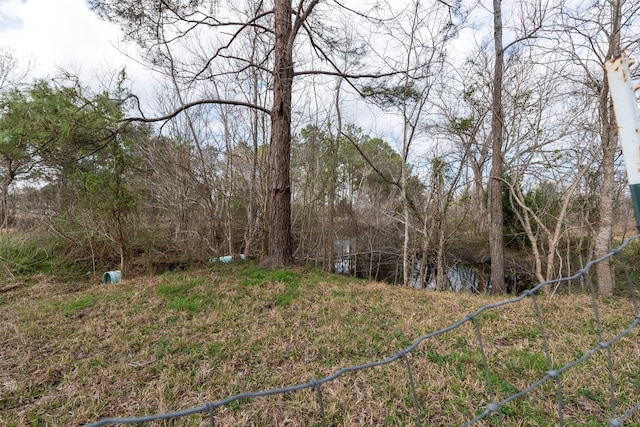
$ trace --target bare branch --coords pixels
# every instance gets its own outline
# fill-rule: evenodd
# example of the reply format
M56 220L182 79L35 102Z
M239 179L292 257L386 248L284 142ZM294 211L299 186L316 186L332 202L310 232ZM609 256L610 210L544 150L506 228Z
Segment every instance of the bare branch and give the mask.
M149 123L169 120L177 116L181 113L195 106L212 104L217 105L230 105L246 107L260 111L269 115L272 114L270 110L260 106L250 103L241 101L217 99L215 100L201 100L188 103L181 106L169 114L159 117L151 118L143 117L131 117L123 119L122 122L138 122Z

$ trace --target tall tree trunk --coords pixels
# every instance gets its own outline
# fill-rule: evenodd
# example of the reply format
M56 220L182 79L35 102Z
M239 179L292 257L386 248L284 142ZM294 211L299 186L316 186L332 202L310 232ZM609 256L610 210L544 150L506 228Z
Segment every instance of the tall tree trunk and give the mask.
M324 254L325 256L325 270L328 272L334 272L335 268L334 261L334 247L333 242L335 222L335 201L336 179L336 174L339 138L340 136L340 125L338 125L338 131L336 137L331 139L330 146L331 156L329 184L327 199L327 217L324 240L325 246ZM341 256L345 255L343 252Z
M403 248L403 286L409 286L410 262L409 258L410 240L410 220L409 203L407 191L407 180L408 168L406 162L406 151L403 154L403 159L405 159L402 164L401 177L401 192L403 200L404 231ZM407 144L405 141L405 150L409 149Z
M8 177L4 177L2 184L2 196L0 214L2 216L1 221L0 227L4 230L8 230L8 203L9 187L12 180Z
M473 190L472 209L471 216L475 226L474 228L476 232L485 232L487 229L487 220L486 222L487 214L486 203L487 199L483 182L483 171L482 165L484 162L484 154L482 162L478 162L473 159L470 160L470 164L473 172Z
M248 191L247 206L247 225L245 235L245 247L244 252L247 257L252 257L257 252L256 248L257 244L257 219L258 215L256 203L258 162L259 150L258 136L259 126L259 119L257 111L251 111L251 117L252 121L251 130L252 149L250 178ZM258 83L257 74L253 73L253 101L257 106L258 100L258 94L257 85Z
M440 218L438 228L438 240L436 254L437 263L436 272L436 289L443 291L447 290L446 289L447 270L446 264L444 247L445 241L445 234L443 217L441 215Z
M336 103L336 132L335 137L331 137L330 146L330 153L331 157L327 207L327 226L325 232L325 270L329 272L334 272L335 268L334 261L334 248L333 241L335 221L335 196L337 184L336 181L337 159L339 151L339 146L342 133L342 118L340 104L342 78L339 78L336 87L335 101ZM346 254L342 250L341 256L343 260L345 256L351 254Z
M427 288L427 275L428 253L429 246L428 243L428 231L429 233L427 216L426 214L423 223L423 233L421 247L421 254L418 283L416 287L419 288Z
M5 159L6 173L2 180L2 195L0 211L1 218L0 227L6 231L8 231L9 225L9 190L11 185L14 181L17 174L17 167L14 168L14 162L10 159Z
M490 211L489 235L491 258L491 272L492 292L500 294L506 291L504 276L504 253L503 230L502 195L503 186L502 177L503 120L502 97L504 58L504 51L502 41L502 29L501 0L493 0L495 61L494 66L492 103L492 120L491 124L492 154Z
M257 258L266 255L267 243L265 238L264 221L267 216L266 209L268 205L265 201L268 197L268 180L263 179L262 166L268 164L264 157L270 150L260 150L260 143L266 140L267 125L266 127L267 114L252 108L249 113L251 118L251 167L247 203L247 222L245 234L245 253L248 257ZM261 87L265 81L262 69L251 69L251 89L250 100L253 105L264 105L264 100L261 95ZM257 63L261 57L260 50L264 47L261 42L261 30L256 27L253 31L250 53L250 63ZM263 13L262 0L251 2L257 13Z
M275 0L274 8L275 14L275 53L273 95L273 107L271 113L270 181L269 226L269 264L275 266L284 266L291 265L293 261L291 225L291 197L290 174L291 133L291 108L293 73L293 63L292 59L293 35L291 19L292 13L290 0Z
M600 135L603 158L602 163L602 185L600 191L598 230L595 239L595 255L598 259L610 252L612 236L614 186L614 165L617 146L617 127L609 94L609 88L604 69L603 68L602 87L599 101ZM623 0L613 0L611 4L612 22L606 61L620 54L621 11ZM598 291L601 296L611 296L613 292L613 277L609 261L597 263L596 269L598 281Z
M232 199L234 190L233 177L233 147L229 127L229 117L226 111L221 112L221 117L223 121L225 146L226 151L225 158L225 170L223 188L225 216L226 220L225 228L227 245L227 253L231 255L235 252L233 242L233 224Z

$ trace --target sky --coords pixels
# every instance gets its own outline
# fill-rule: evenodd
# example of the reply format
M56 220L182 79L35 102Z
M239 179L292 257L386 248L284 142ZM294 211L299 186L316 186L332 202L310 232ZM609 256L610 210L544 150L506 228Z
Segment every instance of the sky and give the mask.
M143 69L118 49L120 34L117 27L101 20L87 8L86 0L0 0L0 47L9 47L22 65L32 64L32 77L53 77L60 68L79 74L83 81L92 79L97 75L106 71L117 71L126 66L128 73L134 81L142 79Z
M82 83L103 90L105 85L104 76L115 78L119 70L126 66L131 88L133 92L140 96L144 108L153 97L155 81L149 71L119 51L119 47L135 54L135 47L122 47L120 30L113 24L100 20L97 15L89 10L85 0L0 0L0 47L9 47L23 65L29 64L33 67L29 77L47 78L55 76L60 68L79 76ZM365 113L359 109L354 120L363 127L382 137L394 139L388 132L397 127L398 117L384 115L367 108ZM456 45L452 50L457 51Z

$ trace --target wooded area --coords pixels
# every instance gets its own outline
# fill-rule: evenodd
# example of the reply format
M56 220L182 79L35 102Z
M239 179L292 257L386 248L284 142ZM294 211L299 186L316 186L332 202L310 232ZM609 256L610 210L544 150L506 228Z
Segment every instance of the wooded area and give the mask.
M243 254L271 266L298 264L420 288L502 292L520 290L536 282L572 274L589 260L608 253L613 240L636 232L603 63L625 51L632 57L640 54L640 4L626 0L538 2L414 0L378 3L320 0L227 1L217 0L89 0L90 7L102 18L120 25L124 39L138 44L140 57L158 82L156 98L140 100L122 69L105 78L105 87L90 87L71 74L45 78L34 76L9 48L0 49L0 147L2 190L0 221L5 232L0 253L4 274L99 272L119 266L124 275L146 274L204 264L219 256ZM597 281L601 296L614 293L610 264L600 263Z

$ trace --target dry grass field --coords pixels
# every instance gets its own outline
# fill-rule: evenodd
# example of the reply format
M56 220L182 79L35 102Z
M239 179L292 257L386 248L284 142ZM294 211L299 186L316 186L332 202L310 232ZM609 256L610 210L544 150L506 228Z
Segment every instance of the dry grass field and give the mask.
M350 279L313 270L264 270L249 262L190 272L178 272L102 285L96 282L62 283L43 277L0 293L0 426L69 426L90 423L106 417L131 417L186 409L241 393L288 386L326 377L341 368L386 358L409 346L417 337L454 323L480 307L503 298L420 291ZM408 357L417 392L421 421L426 425L459 425L481 413L489 402L489 389L474 322L467 322L461 327L422 342ZM525 388L549 370L534 305L531 298L485 312L478 317L493 392L497 401ZM405 363L401 360L385 366L346 374L321 386L326 425L416 425L416 412ZM554 370L580 357L599 343L591 300L587 295L556 295L552 298L540 295L537 299L544 321ZM297 426L322 425L316 391L308 389L292 393L236 401L215 410L217 426ZM608 424L611 414L607 352L603 351L561 375L564 424L575 426ZM616 416L620 416L640 400L640 336L638 328L612 346ZM507 404L502 410L503 426L550 426L558 424L557 385L552 380L523 397ZM635 318L631 299L618 297L599 302L605 341L626 328ZM197 426L210 424L206 413L168 421L159 421L145 425ZM636 412L624 425L640 425L640 413ZM498 419L494 416L476 425L489 425Z

